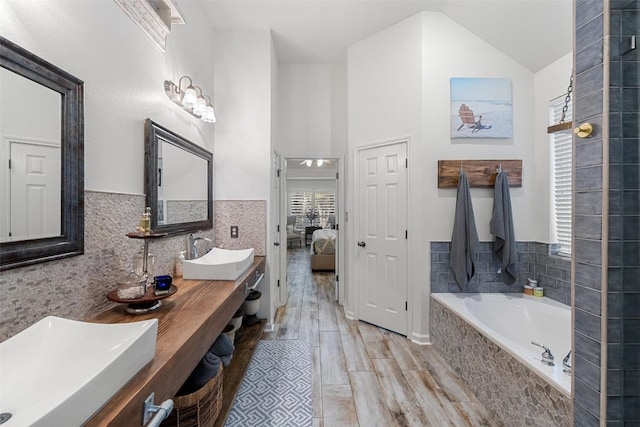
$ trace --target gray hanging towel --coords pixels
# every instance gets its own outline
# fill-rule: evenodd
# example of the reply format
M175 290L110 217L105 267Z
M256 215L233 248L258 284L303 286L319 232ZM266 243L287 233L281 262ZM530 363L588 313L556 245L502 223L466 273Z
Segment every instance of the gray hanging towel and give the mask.
M517 277L516 264L518 260L513 226L513 222L508 177L506 172L499 172L496 177L493 208L492 218L490 222L490 233L495 236L494 246L494 250L501 264L501 277L504 283L510 285L514 283Z
M472 203L467 176L463 171L460 172L457 192L457 196L451 245L451 252L449 266L453 273L456 282L462 291L465 291L466 284L472 279L475 274L475 256L479 242L475 221Z

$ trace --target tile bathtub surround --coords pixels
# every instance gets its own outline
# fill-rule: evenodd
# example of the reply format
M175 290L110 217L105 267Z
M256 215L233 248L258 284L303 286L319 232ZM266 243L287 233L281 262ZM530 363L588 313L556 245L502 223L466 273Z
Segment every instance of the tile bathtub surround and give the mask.
M482 404L507 426L538 426L559 427L571 425L571 399L548 383L480 333L437 301L432 299L430 304L431 332L433 347L459 375Z
M121 273L132 269L132 256L142 250L143 241L128 238L125 234L135 230L140 214L144 211L145 197L141 195L133 195L85 191L85 254L71 258L5 271L0 276L0 342L7 339L48 315L53 315L76 320L82 320L112 305L104 296L115 288L117 279ZM154 254L154 274L173 274L177 252L186 248L186 235L158 239L150 243L150 252ZM214 236L211 230L202 235Z
M569 305L571 292L570 261L564 257L549 255L549 244L534 242L517 242L518 258L518 281L510 286L503 283L497 271L500 265L493 253L493 242L481 242L476 260L477 273L467 286L466 292L478 292L482 293L491 292L521 292L528 278L538 280L540 286L545 287L545 295L556 301ZM443 292L462 292L456 283L449 268L450 242L431 242L431 291L436 293Z
M535 264L533 268L533 279L538 280L538 285L544 288L545 296L567 305L571 305L571 263L570 258L556 255L550 255L550 245L545 243L535 242Z
M519 262L517 263L518 279L513 285L507 285L502 281L498 272L500 264L493 252L493 242L479 242L478 252L475 259L476 273L471 281L467 284L465 292L522 292L523 284L527 282L527 277L531 277L530 266L534 256L533 247L527 243L517 242L517 249ZM462 292L454 279L449 267L450 253L450 242L431 242L431 292Z
M265 200L217 200L214 202L216 246L227 249L238 249L255 248L254 254L257 256L266 256L267 205ZM238 226L238 238L230 238L230 226Z

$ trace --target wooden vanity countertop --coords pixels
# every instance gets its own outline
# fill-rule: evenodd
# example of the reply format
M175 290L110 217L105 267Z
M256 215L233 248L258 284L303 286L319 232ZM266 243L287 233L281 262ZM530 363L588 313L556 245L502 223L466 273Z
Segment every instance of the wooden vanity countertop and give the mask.
M158 318L158 330L155 357L124 386L87 422L86 426L121 426L125 427L142 426L142 410L145 399L152 393L156 393L154 403L158 405L165 400L173 397L188 377L193 369L223 330L245 299L245 283L255 284L255 271L264 272L265 257L256 256L252 265L244 274L235 281L217 281L176 279L172 282L178 289L176 294L162 300L162 306L156 311L145 314L135 315L125 313L123 305L119 304L86 320L101 323L127 323Z

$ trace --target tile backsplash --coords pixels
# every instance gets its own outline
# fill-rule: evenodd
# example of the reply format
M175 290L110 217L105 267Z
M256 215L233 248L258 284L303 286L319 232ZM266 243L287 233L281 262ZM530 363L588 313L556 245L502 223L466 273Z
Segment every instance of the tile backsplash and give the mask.
M215 224L216 246L227 249L238 249L255 248L255 256L262 256L266 255L267 206L265 200L219 200L215 202ZM238 226L238 238L232 238L231 236L231 226Z
M85 254L75 257L4 271L0 275L0 342L7 339L48 315L53 315L78 320L84 319L113 305L104 295L115 288L118 276L131 269L133 255L142 251L143 244L139 240L126 237L126 233L134 231L145 205L145 195L136 195L85 191ZM207 230L198 234L212 239L227 248L235 248L236 243L249 245L256 248L256 255L265 255L266 201L217 201L215 210L216 214L215 222L223 229L232 217L234 225L239 225L241 238L228 242L228 230L218 236L215 230ZM176 256L179 251L186 249L186 234L154 240L150 245L150 253L155 254L154 274L173 274Z
M570 259L563 257L549 254L549 244L534 242L517 242L518 261L517 265L518 279L513 285L507 285L501 281L498 271L500 264L492 250L493 242L480 242L478 252L475 259L476 273L473 279L467 284L465 292L521 292L528 278L538 280L539 286L545 287L545 296L570 306L571 285L570 268ZM431 291L435 293L446 292L458 293L462 291L455 281L449 268L450 250L450 242L431 242Z

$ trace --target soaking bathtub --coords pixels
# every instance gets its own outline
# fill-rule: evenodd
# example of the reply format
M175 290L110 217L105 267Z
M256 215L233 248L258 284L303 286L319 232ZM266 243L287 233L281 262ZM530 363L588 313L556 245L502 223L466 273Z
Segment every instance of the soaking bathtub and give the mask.
M546 425L551 426L570 425L571 377L563 372L562 361L571 348L571 311L569 307L547 298L536 297L520 294L494 294L434 293L432 297L431 312L433 345L471 388L482 403L507 425ZM554 356L555 366L550 367L541 362L543 349L531 344L532 340L548 347Z

